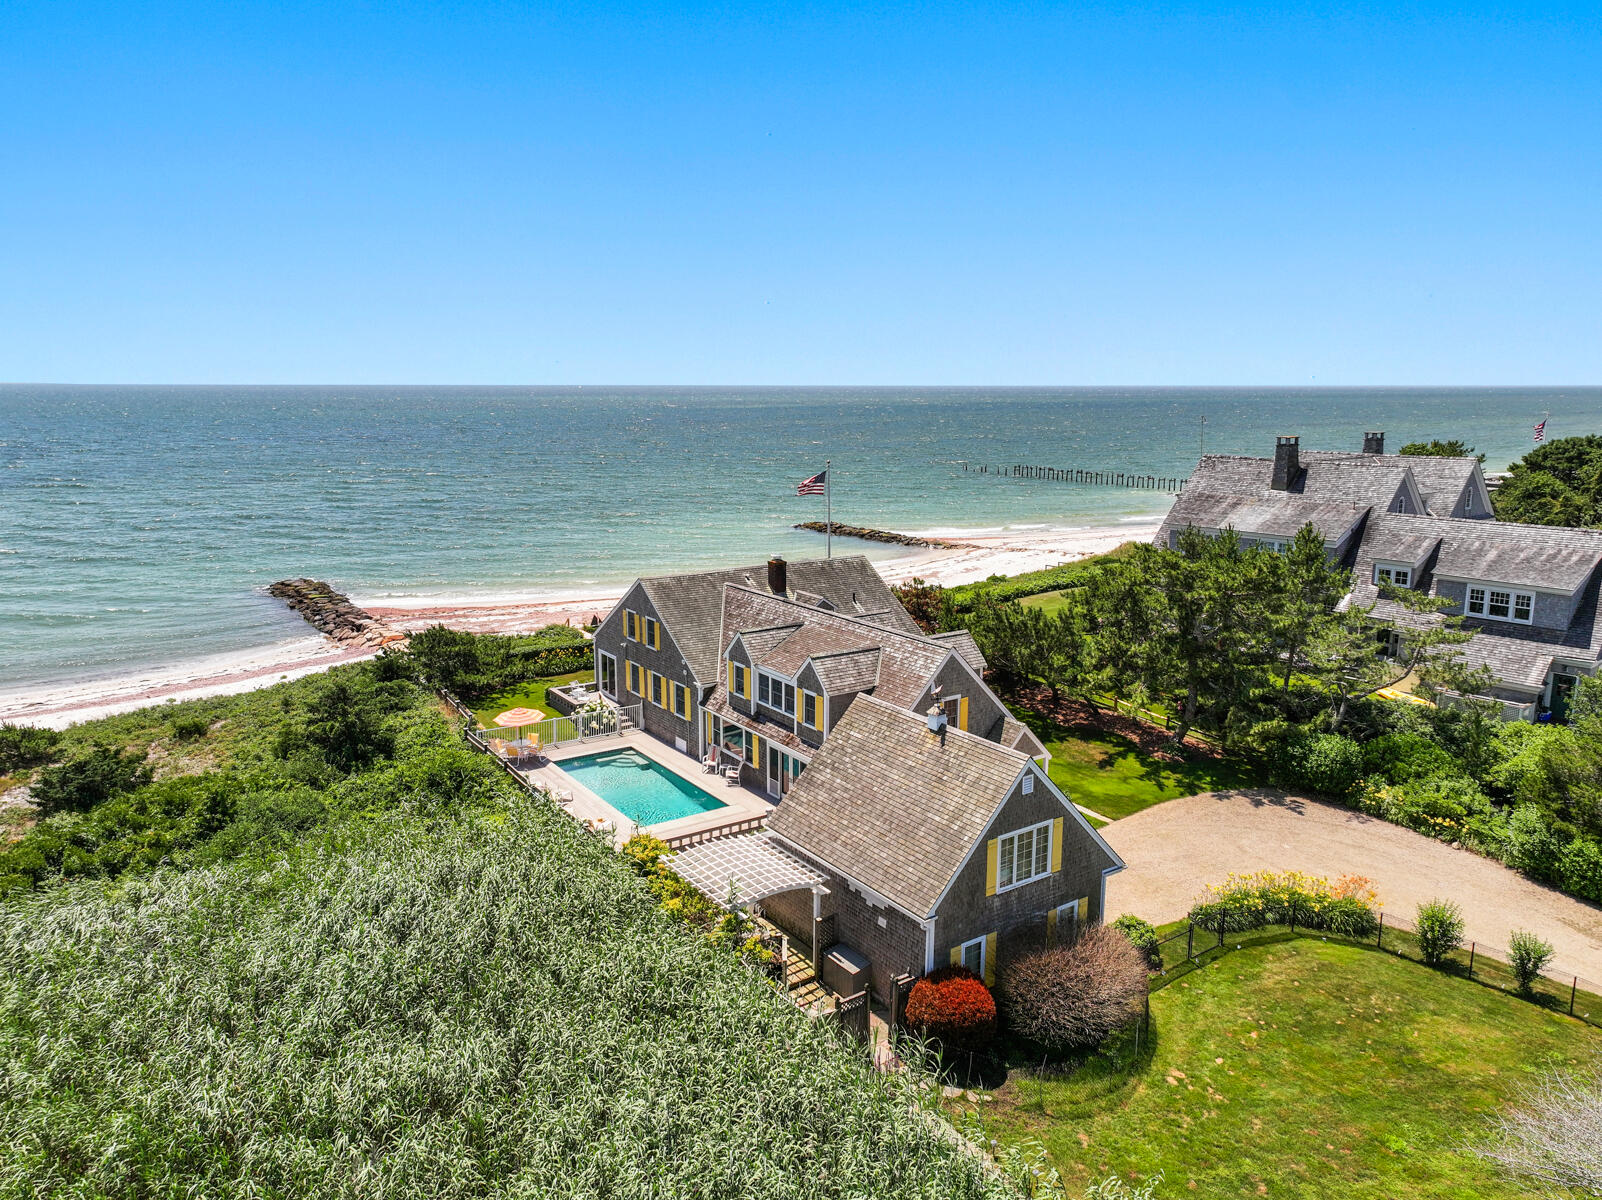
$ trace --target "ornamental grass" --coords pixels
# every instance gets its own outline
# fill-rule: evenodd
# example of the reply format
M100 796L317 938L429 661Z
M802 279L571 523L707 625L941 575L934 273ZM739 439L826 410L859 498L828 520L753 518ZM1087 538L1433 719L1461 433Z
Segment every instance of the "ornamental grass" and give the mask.
M626 862L552 806L519 798L497 819L384 817L341 825L281 856L107 885L87 880L7 900L0 938L0 1195L425 1198L481 1197L984 1197L1015 1194L919 1111L937 1093L919 1073L881 1075L830 1026L810 1021L735 958L661 914Z

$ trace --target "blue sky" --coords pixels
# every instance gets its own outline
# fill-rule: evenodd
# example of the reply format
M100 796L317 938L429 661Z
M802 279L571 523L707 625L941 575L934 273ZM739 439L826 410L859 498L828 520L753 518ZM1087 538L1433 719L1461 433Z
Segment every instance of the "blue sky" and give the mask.
M1217 383L1602 383L1602 7L966 5L586 5L11 3L0 7L0 379L148 382L1213 384Z

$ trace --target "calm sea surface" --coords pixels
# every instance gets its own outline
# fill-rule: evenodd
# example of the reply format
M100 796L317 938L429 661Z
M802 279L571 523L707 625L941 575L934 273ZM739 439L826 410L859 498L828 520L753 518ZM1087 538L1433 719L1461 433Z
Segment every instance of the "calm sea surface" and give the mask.
M1359 448L1363 429L1384 429L1390 449L1420 437L1463 437L1498 470L1530 448L1530 426L1550 409L1552 436L1602 430L1602 389L1290 389L252 388L70 387L0 386L0 686L64 681L250 648L304 635L308 628L260 590L290 574L323 577L363 598L436 594L442 597L585 590L656 570L821 552L821 539L788 528L822 513L822 501L795 497L794 484L833 459L835 519L903 530L973 531L1136 522L1166 509L1166 495L979 476L960 463L1031 463L1185 476L1196 460L1203 415L1209 451L1269 454L1275 433L1298 433L1309 448Z

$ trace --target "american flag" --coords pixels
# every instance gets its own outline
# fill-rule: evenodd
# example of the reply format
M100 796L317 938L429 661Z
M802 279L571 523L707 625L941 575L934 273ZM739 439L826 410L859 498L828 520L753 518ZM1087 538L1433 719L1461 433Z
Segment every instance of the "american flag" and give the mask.
M1543 419L1543 421L1537 424L1534 428L1533 440L1537 443L1545 442L1545 428L1547 423L1547 419Z
M818 495L825 495L827 470L817 474L805 480L797 486L797 496Z

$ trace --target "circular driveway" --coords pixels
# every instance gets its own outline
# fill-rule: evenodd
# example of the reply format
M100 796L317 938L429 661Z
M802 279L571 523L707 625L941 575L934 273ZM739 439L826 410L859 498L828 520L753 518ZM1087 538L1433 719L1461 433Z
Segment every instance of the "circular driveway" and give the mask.
M1386 910L1411 923L1418 903L1439 897L1455 900L1464 911L1465 936L1504 960L1510 933L1517 928L1529 929L1554 944L1555 953L1550 972L1577 974L1602 986L1602 910L1532 882L1496 862L1336 805L1264 788L1203 794L1169 801L1107 825L1100 831L1128 866L1107 882L1107 916L1134 913L1159 925L1183 917L1203 887L1233 872L1295 870L1334 878L1347 873L1371 879Z

